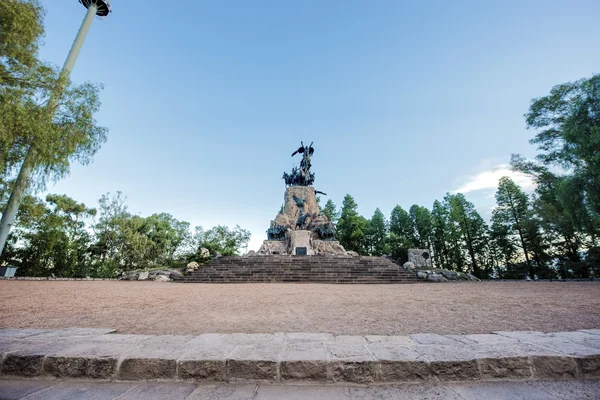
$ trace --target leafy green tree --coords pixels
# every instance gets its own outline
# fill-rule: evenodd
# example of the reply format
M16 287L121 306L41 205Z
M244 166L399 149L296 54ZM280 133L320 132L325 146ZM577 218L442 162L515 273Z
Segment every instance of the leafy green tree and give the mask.
M589 277L589 268L583 258L583 249L593 247L595 239L595 232L597 228L589 223L592 218L584 204L584 194L576 176L560 176L551 175L540 181L536 189L533 204L533 210L538 217L540 226L549 239L554 253L553 257L557 262L559 274L563 277L570 277L585 278Z
M18 219L20 226L13 232L11 241L16 245L8 247L7 256L12 256L11 264L19 266L18 274L23 275L36 276L81 277L87 276L89 272L89 245L91 241L91 236L85 228L85 221L95 215L95 209L91 209L64 195L48 195L45 203L37 199L27 196Z
M414 227L414 238L413 245L417 248L427 248L431 249L431 240L433 225L430 211L425 207L414 205L409 209L409 215Z
M368 227L368 221L363 217L358 214L357 210L358 206L352 196L346 195L343 201L339 220L337 226L337 236L340 244L346 248L346 250L355 251L361 254L366 254L365 243L365 239Z
M540 152L536 158L542 165L562 167L580 179L586 203L597 217L600 213L600 73L590 78L558 85L552 88L548 96L534 99L526 116L527 128L536 130L536 134L531 143L537 145Z
M404 238L407 240L402 242L408 241L409 246L413 246L416 241L414 221L411 218L408 212L398 205L393 208L390 217L389 230L399 238Z
M447 269L453 269L449 262L450 258L450 254L448 246L448 241L449 211L440 201L435 200L433 205L431 214L432 224L432 246L434 261L437 266Z
M91 248L94 259L95 267L100 275L109 277L116 276L119 270L123 267L125 262L123 257L124 241L123 228L127 220L131 218L126 202L126 196L121 192L117 192L115 196L108 193L102 195L98 202L99 206L98 219L96 223L93 227L96 239Z
M327 216L330 221L335 225L340 217L340 213L337 209L335 204L334 203L330 198L326 203L324 209L323 207L322 213Z
M226 226L220 225L205 231L201 227L197 227L195 236L198 243L198 251L202 248L208 249L211 255L234 256L239 254L242 248L244 248L250 240L251 234L250 232L241 228L237 225L232 231Z
M63 274L67 276L84 277L89 274L89 259L88 248L91 241L91 236L85 228L86 226L85 221L90 218L96 216L96 209L92 208L87 208L84 203L78 203L73 199L65 195L61 195L51 194L46 197L46 201L54 207L53 213L61 219L63 230L66 234L67 240L65 251L67 252L65 262L67 270Z
M155 253L153 257L158 264L167 265L173 260L178 249L184 242L189 231L190 223L183 221L179 221L169 214L165 213L151 215L144 220L144 234L155 244Z
M398 265L402 265L408 261L408 250L411 246L411 244L405 236L400 236L393 232L390 232L388 237L387 244L388 251L390 256Z
M367 232L367 239L366 246L370 255L375 256L380 256L387 255L388 251L388 240L387 223L384 215L379 208L377 208L368 223Z
M27 110L15 106L26 94L33 95L40 87L44 87L44 79L48 73L48 68L39 62L37 55L41 38L44 32L43 22L43 10L38 1L2 1L0 5L0 183L6 184L7 167L14 165L23 155L16 150L23 150L22 138L29 132L23 131L22 121L28 119Z
M497 232L505 232L510 236L504 240L512 240L514 244L521 248L528 270L528 274L532 277L536 274L538 269L541 272L547 269L545 265L546 257L545 250L539 224L534 217L528 196L508 177L502 177L499 182L498 190L496 194L497 205L492 214L493 229ZM537 264L534 266L533 261Z
M467 200L463 194L459 193L453 195L447 195L445 199L449 206L450 211L449 216L451 222L457 229L457 234L461 236L463 245L470 261L467 265L469 270L476 276L482 278L487 277L486 269L487 226L473 204Z
M68 71L61 75L57 69L40 61L37 52L43 29L43 10L37 1L22 1L12 0L2 2L0 6L0 33L6 41L0 48L0 137L0 178L3 196L10 194L0 222L0 253L3 247L22 199L27 189L32 187L43 188L47 179L59 179L67 175L72 162L88 163L106 139L107 129L98 125L94 117L100 106L98 94L102 86L89 83L77 86L71 84L68 79Z
M509 225L500 223L493 221L490 231L490 250L495 257L497 263L496 268L497 277L505 279L520 279L529 274L529 267L518 259L519 249L515 242L511 232L511 228Z

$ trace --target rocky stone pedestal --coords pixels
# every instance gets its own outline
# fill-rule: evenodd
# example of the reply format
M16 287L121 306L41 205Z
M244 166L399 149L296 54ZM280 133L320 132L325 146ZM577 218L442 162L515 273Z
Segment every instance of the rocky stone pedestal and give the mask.
M264 240L263 244L257 253L252 253L248 255L288 255L288 240L286 239L284 240Z
M326 215L322 214L317 203L315 189L311 186L290 186L285 191L283 212L278 214L271 222L268 232L269 239L265 241L258 251L248 255L296 255L298 248L306 248L306 255L324 254L335 255L354 255L354 252L347 252L337 241L333 240L335 236L335 228Z

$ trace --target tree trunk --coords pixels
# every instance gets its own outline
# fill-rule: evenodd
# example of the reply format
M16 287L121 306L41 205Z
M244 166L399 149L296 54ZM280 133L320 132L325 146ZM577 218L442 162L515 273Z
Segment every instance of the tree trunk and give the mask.
M520 222L515 209L514 204L510 195L509 194L509 199L512 213L515 220L515 226L518 232L519 237L521 242L525 257L530 276L532 278L534 272L530 261L529 256L520 224Z
M14 222L22 199L30 183L30 178L37 156L37 151L31 146L28 151L17 178L15 185L1 219L0 224L0 256L2 253L9 234Z
M476 277L480 278L480 273L479 268L477 264L473 247L472 242L472 238L468 225L468 221L466 220L466 216L464 215L464 211L463 209L461 214L463 220L465 231L467 238L467 245L471 260L472 260L473 269L473 273Z

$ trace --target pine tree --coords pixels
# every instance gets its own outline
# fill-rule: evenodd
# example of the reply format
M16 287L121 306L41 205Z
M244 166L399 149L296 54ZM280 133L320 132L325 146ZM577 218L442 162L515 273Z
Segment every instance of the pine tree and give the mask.
M330 198L326 203L324 209L323 207L322 213L327 216L330 221L335 225L337 222L340 216L340 214L336 207L334 203Z
M497 206L492 213L493 230L497 232L504 232L508 236L503 240L510 241L521 248L525 261L526 268L529 276L533 277L536 273L536 265L540 272L546 269L545 264L546 258L544 240L542 236L537 222L534 218L529 199L519 186L514 183L509 177L502 177L499 182L498 190L496 196Z
M337 236L340 243L343 246L348 250L355 251L361 254L365 254L365 238L368 225L368 221L363 217L358 214L357 210L358 206L352 196L346 195L343 200L341 212L337 227Z
M379 208L377 208L374 213L368 224L367 247L370 255L375 256L382 256L387 254L388 250L388 246L387 223L383 214Z
M462 242L470 261L469 268L474 275L478 277L486 277L481 269L487 269L485 265L486 259L485 255L487 234L488 229L483 219L477 211L473 203L467 201L463 194L459 193L454 195L447 195L446 198L450 207L450 218L458 228L458 232L462 238Z

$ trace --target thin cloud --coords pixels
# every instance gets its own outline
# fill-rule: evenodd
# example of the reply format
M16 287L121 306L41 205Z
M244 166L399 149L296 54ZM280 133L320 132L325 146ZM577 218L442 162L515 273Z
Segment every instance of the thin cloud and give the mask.
M501 164L476 174L470 177L458 188L452 191L452 193L466 193L485 190L491 190L495 191L497 189L499 180L501 177L508 176L517 184L527 191L533 190L535 185L531 178L524 174L512 170L508 164Z

